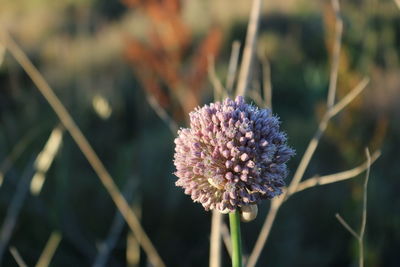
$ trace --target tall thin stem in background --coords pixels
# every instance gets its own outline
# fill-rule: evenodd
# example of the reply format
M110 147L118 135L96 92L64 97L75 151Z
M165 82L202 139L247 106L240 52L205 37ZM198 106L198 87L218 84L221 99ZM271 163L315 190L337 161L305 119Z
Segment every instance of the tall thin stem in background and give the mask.
M219 267L221 264L221 230L223 215L219 211L213 210L212 213L211 229L210 242L210 252L209 263L209 267Z
M240 50L241 45L239 41L235 40L232 45L232 49L228 67L228 70L226 82L226 90L229 97L233 96L233 90L236 77Z
M335 14L336 19L335 22L335 37L333 46L332 59L332 63L330 75L330 80L329 84L327 104L328 108L330 108L334 105L336 89L337 85L337 81L339 65L341 45L342 34L343 30L343 23L340 12L340 6L338 0L332 0L332 4Z
M245 46L244 47L242 60L240 70L238 83L236 91L236 95L244 96L246 92L248 86L248 82L250 77L251 66L252 60L254 56L255 45L257 40L258 27L262 4L262 0L254 0L252 6L250 17L247 30Z
M54 231L51 235L36 264L35 267L48 267L62 239L62 236L60 232L56 231Z
M16 190L10 203L8 207L0 233L0 266L5 252L7 247L15 228L19 214L23 206L23 204L28 194L30 181L33 175L34 171L33 160L31 160L26 166L21 178L18 183Z
M11 247L10 250L11 255L13 256L16 262L19 267L26 267L28 266L24 261L18 251L15 247Z
M364 267L364 241L363 243L364 238L367 216L367 190L370 172L370 167L372 163L372 159L370 155L369 151L366 147L365 154L366 152L367 162L368 168L367 169L366 176L364 181L363 190L363 205L362 216L361 221L360 232L358 235L355 231L339 214L336 214L336 217L346 230L347 230L357 239L359 247L359 267Z

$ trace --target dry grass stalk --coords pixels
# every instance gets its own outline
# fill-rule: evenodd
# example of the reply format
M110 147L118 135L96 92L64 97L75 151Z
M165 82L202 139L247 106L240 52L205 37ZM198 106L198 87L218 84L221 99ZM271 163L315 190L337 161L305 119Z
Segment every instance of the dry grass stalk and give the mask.
M229 62L226 83L226 89L228 96L232 97L233 93L232 90L233 92L234 85L236 78L240 50L240 46L241 46L240 42L236 40L237 41L234 41L232 45L232 49Z
M29 144L33 141L40 131L39 132L39 128L34 128L26 133L18 142L12 149L9 155L4 159L0 165L0 187L1 187L4 180L4 177L13 164L25 150Z
M0 66L1 66L4 60L5 52L6 50L4 46L0 44Z
M64 128L60 125L55 127L52 132L42 151L39 153L35 162L35 166L36 172L33 177L31 181L30 188L32 194L36 196L40 194L42 188L45 181L46 174L52 163L56 155L57 154L62 143L63 134Z
M238 82L236 91L236 95L244 96L247 89L250 76L252 60L254 56L254 52L257 39L258 26L259 22L260 14L261 12L262 0L254 0L252 6L251 12L248 25L245 46L243 52L242 60L240 69Z
M61 242L62 238L61 234L57 231L56 231L51 234L51 235L37 263L34 267L45 267L49 266L52 259L54 255L56 250Z
M335 100L335 96L337 84L338 71L339 67L340 52L341 48L341 43L343 28L343 22L340 13L340 6L338 0L332 0L331 2L334 10L336 19L335 20L335 37L332 56L332 63L331 67L330 80L328 92L327 106L330 108L334 105Z
M322 135L327 126L330 119L344 108L357 96L364 90L369 80L365 78L351 91L340 101L328 111L321 121L317 130L314 136L310 142L303 156L291 182L288 188L284 190L283 197L277 198L272 201L270 210L268 213L259 236L251 254L247 266L255 266L255 265L269 235L271 228L281 204L297 191L297 189L307 167L316 149ZM331 183L336 181L332 180ZM354 176L349 178L356 177Z
M395 3L400 10L400 0L394 0Z
M161 105L158 102L153 95L147 92L145 92L146 94L146 98L149 104L153 109L159 117L159 118L165 122L168 126L170 130L173 135L176 135L177 132L179 127L178 126L176 122L169 116L165 109L163 109Z
M231 258L232 256L232 243L229 230L227 224L224 222L222 222L221 228L221 232L222 238L228 253Z
M27 265L22 258L18 251L15 247L11 247L10 249L10 253L11 253L16 262L19 267L27 267Z
M361 222L360 231L358 235L351 226L338 214L336 214L336 217L341 224L357 239L359 247L359 267L363 267L364 265L364 248L363 241L365 233L366 222L367 218L367 190L370 172L370 168L372 163L372 159L371 157L368 149L366 149L367 165L367 170L365 179L363 187L363 203L362 218Z
M302 178L317 147L322 136L328 125L329 121L355 99L366 87L369 82L369 78L365 78L352 90L341 100L336 104L327 110L320 123L316 132L313 137L309 143L290 184L287 193L285 197L289 196L296 191L298 185Z
M125 222L119 211L117 210L114 217L106 239L99 245L98 253L93 263L93 267L98 267L107 266L111 253L115 246L120 236L124 226ZM131 200L135 185L135 181L133 178L129 178L124 187L125 189L123 194L127 201L131 202Z
M215 60L213 56L211 55L209 55L208 60L208 76L210 81L213 86L214 90L214 100L220 100L226 97L226 90L217 76L215 68Z
M336 91L338 66L340 50L340 46L342 31L342 22L338 21L336 29L333 58L330 78L334 80L330 84L327 100L327 110L320 123L316 132L310 142L302 158L289 186L284 192L283 197L272 200L270 209L264 223L253 250L249 258L247 265L249 267L254 267L259 257L268 237L274 221L279 210L284 201L288 199L293 194L300 191L298 189L305 172L324 132L328 125L329 121L349 104L364 90L369 82L369 78L364 78L361 82L342 99L336 104L334 104L334 98ZM330 176L326 179L323 180L325 184L333 183L338 181L355 177L365 166L353 169L351 172L343 172ZM308 188L318 185L318 178L309 182L307 180L301 189ZM341 20L339 12L339 3L335 0L332 2L336 15L336 20ZM378 154L374 156L378 157Z
M271 73L271 69L270 64L267 57L266 57L262 60L263 78L263 85L264 97L266 104L266 106L272 110L272 90Z
M127 266L130 267L134 267L139 266L140 262L141 253L140 252L140 247L139 243L136 238L132 233L130 230L127 235L127 239L126 258ZM135 198L132 205L131 206L136 213L139 217L139 219L141 219L142 213L141 198L139 194L135 194Z
M375 151L371 156L371 164L367 161L356 167L352 169L345 171L333 174L316 177L314 177L307 179L300 183L299 184L296 190L296 193L315 186L328 184L337 182L353 178L357 176L369 168L369 165L374 163L379 157L381 155L380 151Z
M21 178L18 183L16 191L13 196L9 205L7 211L1 230L0 235L0 264L2 261L3 257L15 227L19 214L29 190L29 183L31 179L34 172L33 163L33 158L26 166Z
M271 203L271 207L262 228L248 262L247 266L254 267L269 235L271 228L281 204L297 191L297 189L307 167L318 145L320 139L327 126L330 119L344 108L358 95L364 90L368 82L368 79L364 79L349 93L340 101L328 111L320 123L316 133L310 142L306 150L289 186L282 197L274 199ZM330 183L336 182L333 179Z
M161 258L152 243L143 229L137 217L131 209L119 190L111 176L105 168L103 164L69 113L50 87L41 74L31 62L22 50L6 31L1 32L1 40L6 47L32 80L42 94L53 109L66 129L70 134L96 173L119 210L136 236L141 236L141 245L145 251L151 263L155 266L165 266Z
M258 90L249 90L247 94L254 102L258 107L263 108L267 108L267 106L264 100Z
M213 209L212 214L211 230L210 245L210 251L209 266L212 267L219 267L221 264L221 230L223 214Z
M262 77L263 91L264 99L263 101L259 91L256 91L256 92L260 99L259 100L261 104L261 107L265 107L271 109L272 111L272 91L271 72L271 68L270 63L266 54L264 50L260 47L257 51L258 57L261 64L262 73Z

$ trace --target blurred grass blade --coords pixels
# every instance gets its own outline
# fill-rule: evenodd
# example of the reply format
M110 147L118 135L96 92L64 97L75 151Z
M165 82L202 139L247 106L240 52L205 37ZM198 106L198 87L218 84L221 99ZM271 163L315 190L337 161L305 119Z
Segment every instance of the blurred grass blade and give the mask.
M232 97L233 93L234 84L236 79L237 73L238 63L240 51L241 43L237 40L235 40L232 44L232 49L230 58L228 66L228 70L226 82L226 87L227 93L229 97Z
M11 253L16 262L19 267L27 267L27 265L22 258L18 251L15 247L11 247L10 249L10 253Z
M221 230L223 214L222 215L219 211L213 210L212 213L211 232L210 243L210 247L209 266L212 267L219 267L221 264Z
M114 217L107 237L99 246L98 253L94 262L93 267L100 267L107 266L112 251L115 247L123 229L125 225L125 222L119 211L117 210ZM126 199L130 202L133 194L136 182L133 178L129 178L124 187L125 189L123 193Z
M52 132L45 146L38 156L34 164L35 166L36 172L31 182L30 187L31 193L36 196L40 194L42 188L45 180L45 176L55 157L61 145L63 136L63 128L60 124L59 126L55 127Z
M110 104L106 98L101 95L98 94L94 96L92 100L92 104L93 108L97 114L101 119L106 120L110 117L112 113L112 109Z
M27 148L30 143L36 138L41 131L40 132L40 127L36 127L34 128L29 130L18 142L12 149L10 153L3 161L0 166L0 187L2 186L5 176L14 163L22 154Z
M126 256L127 266L130 267L134 267L139 266L140 262L141 255L140 250L140 246L138 241L131 231L130 230L127 234L127 241ZM133 209L139 217L139 219L141 219L142 213L141 197L138 193L134 199L132 207Z
M33 163L33 157L26 166L22 176L17 186L16 192L14 194L10 204L9 204L5 218L1 229L0 236L0 265L2 262L3 256L9 242L13 233L18 217L24 201L27 195L29 188L29 182L34 172Z
M250 77L251 68L251 64L254 56L254 52L257 39L258 28L260 15L261 12L262 0L253 0L251 12L247 30L245 46L244 47L242 60L240 69L238 82L236 91L236 95L244 96L245 95Z
M61 234L56 231L51 234L51 235L35 267L45 267L49 266L52 259L55 253L56 249L57 249L62 238Z

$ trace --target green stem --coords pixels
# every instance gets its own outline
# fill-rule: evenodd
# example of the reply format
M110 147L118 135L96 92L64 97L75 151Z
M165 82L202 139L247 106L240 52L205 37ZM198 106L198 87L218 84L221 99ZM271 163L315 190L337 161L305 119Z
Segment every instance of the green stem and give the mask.
M240 221L240 215L238 210L234 211L236 212L229 213L230 227L231 236L232 244L232 267L242 267L242 255L241 242Z

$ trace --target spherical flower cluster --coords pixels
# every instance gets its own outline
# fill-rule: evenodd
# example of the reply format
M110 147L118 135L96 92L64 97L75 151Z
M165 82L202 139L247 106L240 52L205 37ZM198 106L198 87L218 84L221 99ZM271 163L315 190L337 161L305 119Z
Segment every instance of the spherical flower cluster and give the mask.
M287 175L286 163L295 151L286 145L286 135L279 131L279 120L267 109L261 109L245 103L243 97L237 97L235 101L228 98L222 102L211 103L190 113L190 127L178 130L178 136L175 140L176 145L174 159L174 163L177 169L175 174L178 178L176 185L182 187L189 196L196 202L200 202L206 210L215 209L224 213L232 211L239 207L257 204L262 199L270 199L282 193L281 187L284 186L284 179Z

